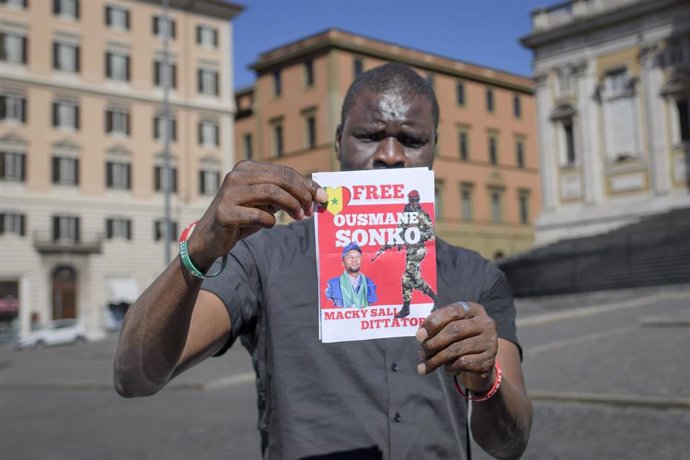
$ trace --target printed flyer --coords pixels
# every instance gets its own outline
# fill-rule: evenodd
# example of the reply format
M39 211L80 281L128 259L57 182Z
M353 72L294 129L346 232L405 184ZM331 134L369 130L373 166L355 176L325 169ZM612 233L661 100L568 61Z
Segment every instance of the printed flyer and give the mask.
M316 173L312 177L327 191L329 200L315 215L319 296L319 339L326 343L394 337L413 336L433 307L436 296L436 271L434 195L434 172L426 168Z

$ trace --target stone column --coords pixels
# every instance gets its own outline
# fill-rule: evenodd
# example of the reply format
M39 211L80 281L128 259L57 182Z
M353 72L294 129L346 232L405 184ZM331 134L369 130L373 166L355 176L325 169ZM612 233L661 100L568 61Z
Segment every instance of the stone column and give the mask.
M558 203L558 198L557 171L558 165L557 152L554 151L552 138L553 128L550 118L550 113L552 109L552 99L549 88L548 79L548 75L544 74L534 77L535 85L537 112L538 141L541 184L542 190L542 200L543 212L548 213L555 211Z

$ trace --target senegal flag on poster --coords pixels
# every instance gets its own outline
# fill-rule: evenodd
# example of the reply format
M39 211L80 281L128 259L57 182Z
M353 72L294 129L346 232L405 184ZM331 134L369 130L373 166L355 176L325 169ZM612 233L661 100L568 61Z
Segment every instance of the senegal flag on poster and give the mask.
M436 272L434 194L434 173L426 168L316 173L312 176L328 193L328 202L321 206L315 217L319 295L319 335L323 342L333 342L407 336L413 336L433 307L436 296Z

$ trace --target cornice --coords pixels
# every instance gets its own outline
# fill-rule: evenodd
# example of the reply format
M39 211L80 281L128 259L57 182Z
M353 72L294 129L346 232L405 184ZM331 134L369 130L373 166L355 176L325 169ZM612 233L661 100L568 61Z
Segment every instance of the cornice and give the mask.
M231 20L242 11L244 10L244 6L236 4L223 0L169 0L170 7L174 9L200 14L213 17L219 19ZM134 0L139 2L152 4L157 6L161 6L161 0Z

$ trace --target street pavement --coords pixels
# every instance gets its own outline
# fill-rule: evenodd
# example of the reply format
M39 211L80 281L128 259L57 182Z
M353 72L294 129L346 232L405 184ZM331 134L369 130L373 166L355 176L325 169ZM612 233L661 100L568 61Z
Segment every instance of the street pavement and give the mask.
M690 286L665 287L518 300L518 334L523 348L526 383L535 408L533 431L525 459L690 459ZM16 351L7 346L0 347L0 453L2 459L216 459L260 459L259 437L256 428L257 414L253 374L249 357L239 345L220 358L212 358L183 374L157 395L147 398L125 400L116 395L112 386L112 357L117 337L111 334L105 341L30 351ZM474 459L491 458L474 445Z

